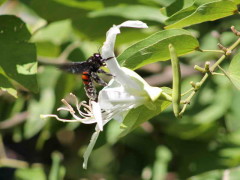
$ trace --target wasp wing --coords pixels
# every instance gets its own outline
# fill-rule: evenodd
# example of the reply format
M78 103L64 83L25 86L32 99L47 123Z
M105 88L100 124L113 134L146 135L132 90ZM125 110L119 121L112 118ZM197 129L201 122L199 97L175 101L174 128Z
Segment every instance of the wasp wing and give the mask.
M58 65L58 68L64 71L75 74L79 74L85 71L88 71L89 70L89 66L87 62L74 62L70 63L66 63Z

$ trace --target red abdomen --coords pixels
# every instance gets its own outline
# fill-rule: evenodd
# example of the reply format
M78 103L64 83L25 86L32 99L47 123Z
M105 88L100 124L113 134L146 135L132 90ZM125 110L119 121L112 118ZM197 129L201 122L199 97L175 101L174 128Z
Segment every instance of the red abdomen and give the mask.
M89 85L89 84L91 81L89 72L83 72L81 77L82 77L83 82L85 85Z

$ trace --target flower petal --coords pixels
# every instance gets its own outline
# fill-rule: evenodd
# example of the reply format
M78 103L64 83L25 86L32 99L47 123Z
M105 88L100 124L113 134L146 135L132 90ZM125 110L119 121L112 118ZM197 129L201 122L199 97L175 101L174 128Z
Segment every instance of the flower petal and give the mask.
M101 110L99 103L95 102L96 101L91 101L92 109L94 117L97 123L97 125L100 131L103 131L103 122Z
M134 89L141 90L137 83L132 80L127 74L125 74L119 65L115 57L114 51L114 47L116 38L116 35L120 33L120 28L123 27L142 28L147 28L147 25L144 23L140 21L126 21L121 24L116 26L115 25L111 28L109 30L107 33L106 41L105 41L103 46L102 49L102 57L106 59L110 57L112 57L110 60L106 61L107 67L108 67L110 71L120 83L130 89Z
M148 28L147 24L142 22L143 21L138 21L128 20L130 21L126 21L119 25L117 26L121 27L125 27L140 28Z
M85 152L84 151L83 159L84 157L83 168L86 169L87 169L87 165L88 161L90 155L97 140L100 133L100 131L95 131L97 132L94 132L92 136L89 144Z

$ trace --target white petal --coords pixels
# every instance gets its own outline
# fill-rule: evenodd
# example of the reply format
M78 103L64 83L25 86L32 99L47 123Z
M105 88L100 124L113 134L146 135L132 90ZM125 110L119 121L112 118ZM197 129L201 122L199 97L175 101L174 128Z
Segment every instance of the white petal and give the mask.
M145 93L146 93L151 100L154 101L161 95L162 91L162 89L157 87L153 87L148 84L145 80L134 71L131 70L127 68L122 67L123 71L134 79Z
M136 21L128 20L130 21L126 21L119 25L117 25L121 27L125 27L140 28L148 28L147 24L146 24L141 21Z
M92 151L97 139L98 139L98 137L100 133L100 131L95 131L97 132L94 132L92 136L89 144L85 152L84 153L83 158L84 156L83 168L86 169L87 169L87 167L88 159Z
M102 49L102 56L103 58L107 58L112 57L112 59L111 59L106 62L107 66L112 74L115 75L116 80L118 81L125 86L131 89L136 89L140 90L140 88L137 83L132 80L128 75L123 72L117 61L115 57L114 50L114 46L116 38L116 35L120 33L120 29L119 28L123 27L142 28L147 28L147 25L144 23L140 21L127 21L117 26L114 25L107 33L106 41L105 41L103 46Z
M101 110L99 103L95 102L96 101L91 101L92 107L92 111L95 119L97 123L97 125L100 131L104 130L103 129L103 122Z

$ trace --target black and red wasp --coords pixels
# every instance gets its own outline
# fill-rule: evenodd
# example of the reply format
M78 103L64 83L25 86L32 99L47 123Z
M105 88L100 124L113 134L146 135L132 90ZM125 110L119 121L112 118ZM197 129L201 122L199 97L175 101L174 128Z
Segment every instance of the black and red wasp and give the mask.
M103 59L100 53L94 53L93 55L89 57L86 61L80 62L74 62L66 63L58 65L58 67L62 70L75 74L82 74L82 79L87 96L92 100L96 100L97 98L97 94L94 84L93 86L93 81L103 86L105 86L108 84L102 80L98 75L98 73L102 73L108 75L108 76L112 76L112 74L106 72L102 69L100 69L101 67L106 66L106 61L112 58L112 57L106 58L108 59Z

